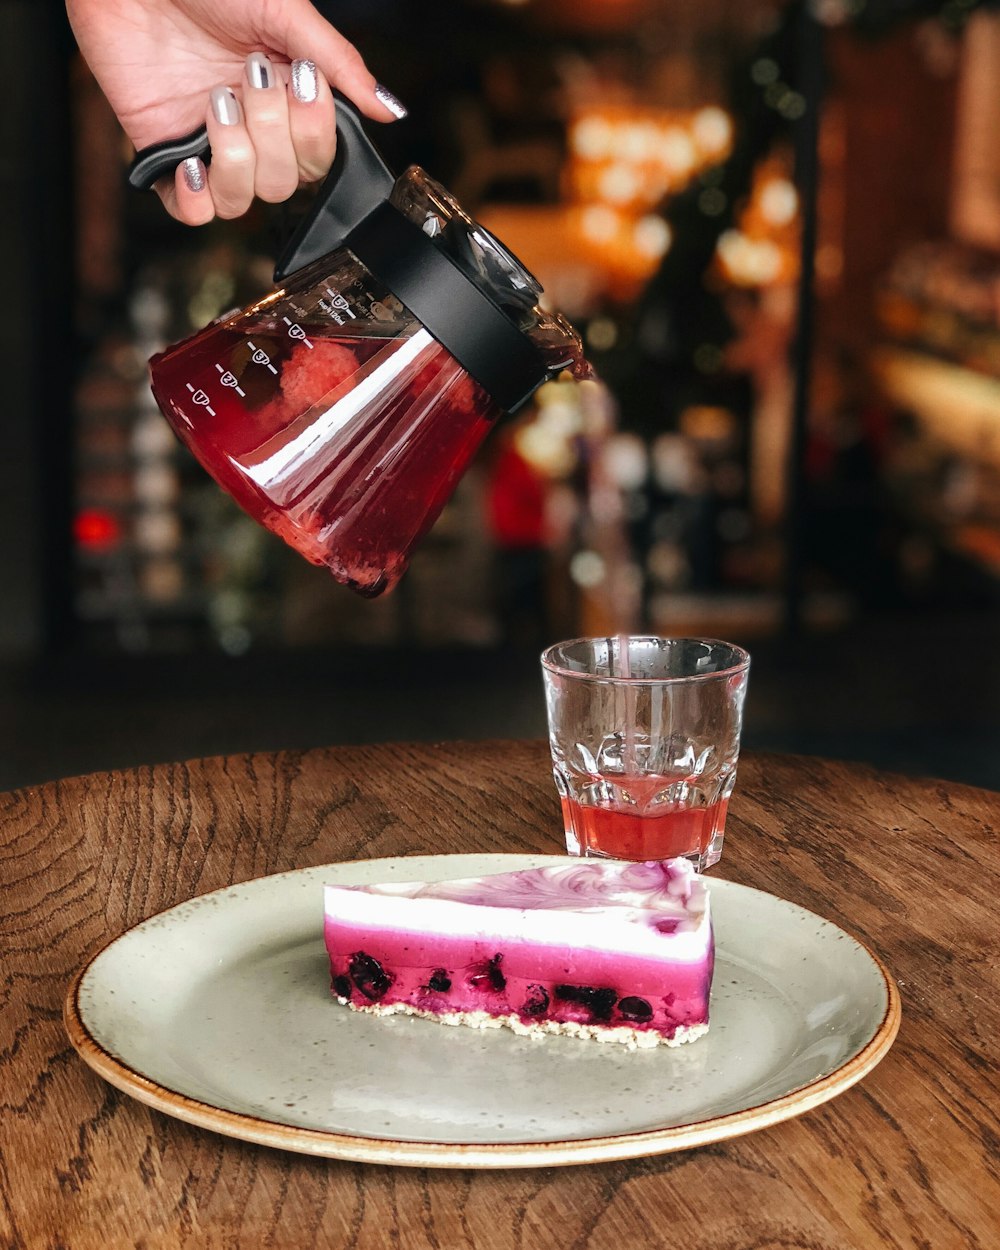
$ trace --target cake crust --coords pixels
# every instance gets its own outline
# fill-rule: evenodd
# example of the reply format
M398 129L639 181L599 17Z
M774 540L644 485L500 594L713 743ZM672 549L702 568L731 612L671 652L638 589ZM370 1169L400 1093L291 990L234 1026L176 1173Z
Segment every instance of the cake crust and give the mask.
M363 1005L335 995L339 1004L346 1005L356 1012L382 1017L405 1015L431 1020L446 1025L479 1029L507 1028L516 1034L541 1042L548 1036L568 1036L624 1045L627 1050L652 1049L658 1046L677 1047L698 1039L708 1032L708 1023L678 1027L671 1038L651 1030L641 1030L625 1025L612 1026L553 1020L525 1021L519 1014L492 1015L485 1011L469 1011L457 1012L424 1010L401 1002Z

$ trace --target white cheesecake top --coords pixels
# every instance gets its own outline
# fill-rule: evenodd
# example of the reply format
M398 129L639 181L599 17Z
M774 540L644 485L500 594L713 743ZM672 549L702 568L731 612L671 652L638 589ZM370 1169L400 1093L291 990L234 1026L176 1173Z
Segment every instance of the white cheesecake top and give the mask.
M619 949L687 962L704 956L711 939L706 884L686 860L640 863L592 859L573 859L540 868L439 882L420 881L326 888L327 923L377 926L443 936L485 936L596 949Z

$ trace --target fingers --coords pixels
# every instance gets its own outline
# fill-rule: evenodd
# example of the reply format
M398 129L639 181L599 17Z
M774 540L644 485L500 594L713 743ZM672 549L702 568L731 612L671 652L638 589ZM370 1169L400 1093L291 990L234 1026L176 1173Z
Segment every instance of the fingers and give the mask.
M255 197L274 204L287 200L301 183L315 182L324 177L332 164L336 143L335 110L332 90L326 74L312 58L302 57L286 66L257 51L247 58L244 77L237 90L220 84L210 94L206 123L213 158L209 167L195 157L180 164L173 179L162 179L155 188L170 214L188 225L204 225L216 216L229 220L246 213ZM361 100L351 96L370 116L375 108L392 117L405 116L405 108L370 76L352 45L328 28L345 49L339 65L349 82L368 81Z
M209 189L207 169L202 160L196 157L183 161L177 168L172 178L163 178L156 183L154 188L170 215L188 225L198 226L207 224L215 215L214 203Z
M332 162L335 149L334 103L330 87L311 61L296 61L290 66L276 65L258 53L248 60L243 106L229 87L216 87L211 94L207 125L213 158L208 178L217 216L228 220L246 213L255 195L267 202L286 200L300 183L315 181L325 176Z
M204 167L181 168L173 182L159 190L171 213L190 224L203 224L214 215L229 220L245 214L255 197L274 203L287 199L302 182L312 182L324 177L332 162L335 149L334 101L330 87L311 61L298 61L289 66L276 64L259 52L248 57L242 103L231 87L219 86L211 91L206 122L213 160L205 175Z
M260 53L248 57L241 99L230 86L218 86L210 93L206 124L212 155L210 167L195 158L180 164L173 178L160 180L155 188L170 214L189 225L204 225L215 216L228 220L246 213L255 197L274 203L287 199L302 182L312 182L325 175L332 161L335 148L334 104L330 87L311 63L276 65Z
M243 102L246 126L252 143L255 157L253 183L256 196L269 203L282 202L291 196L299 184L297 161L290 129L288 93L284 77L267 55L258 52L250 55L246 62Z
M290 57L310 58L333 87L342 92L368 117L382 122L402 119L407 111L396 98L376 81L357 49L321 16L310 0L286 0L283 4L272 6L271 11L274 28L264 32L272 46L285 49Z
M290 68L289 119L291 138L296 158L299 177L302 182L314 182L324 177L332 164L336 145L335 115L333 95L326 78L309 58L292 61Z
M210 104L206 122L212 153L212 162L209 172L209 186L216 216L226 220L240 216L248 210L255 194L255 175L257 159L253 142L245 120L243 108L234 91L227 86L218 86L210 94Z

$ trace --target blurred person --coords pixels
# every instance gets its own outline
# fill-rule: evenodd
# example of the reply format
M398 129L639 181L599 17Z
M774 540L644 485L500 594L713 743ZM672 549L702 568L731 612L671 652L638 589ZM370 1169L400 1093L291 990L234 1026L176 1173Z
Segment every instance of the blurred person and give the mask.
M406 109L372 75L356 47L323 18L309 0L67 0L67 11L80 51L136 150L181 137L206 124L213 156L209 167L197 156L182 161L173 177L160 179L155 188L172 216L190 225L204 225L214 217L235 218L246 212L255 196L274 204L289 198L301 183L318 182L329 169L335 152L334 86L372 120L389 121L406 116Z

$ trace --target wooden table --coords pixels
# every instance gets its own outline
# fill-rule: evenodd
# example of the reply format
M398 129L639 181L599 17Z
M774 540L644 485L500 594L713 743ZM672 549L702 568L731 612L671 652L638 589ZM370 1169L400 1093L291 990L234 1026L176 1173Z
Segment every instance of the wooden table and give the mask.
M224 1138L158 1114L102 1082L70 1048L62 1023L62 1000L74 971L108 939L159 908L238 880L340 859L462 851L558 851L559 816L543 744L509 743L370 747L242 756L92 775L0 796L0 1104L0 1248L231 1247L568 1248L683 1246L691 1250L856 1250L860 1247L995 1250L1000 1246L1000 978L998 944L1000 794L935 781L911 780L841 763L783 756L744 758L720 874L777 894L828 917L868 942L896 975L903 998L903 1021L896 1045L872 1074L831 1102L775 1127L706 1147L627 1162L517 1171L398 1169L308 1158Z

